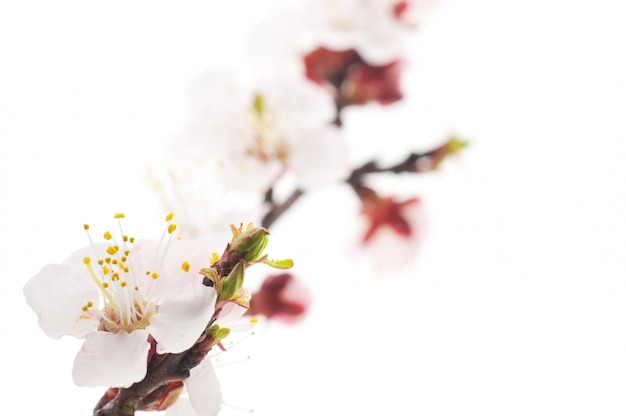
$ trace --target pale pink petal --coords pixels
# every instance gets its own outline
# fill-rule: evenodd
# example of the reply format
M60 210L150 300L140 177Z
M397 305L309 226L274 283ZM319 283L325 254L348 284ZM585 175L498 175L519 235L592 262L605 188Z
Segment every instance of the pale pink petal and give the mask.
M213 313L217 296L216 290L198 283L192 283L167 294L160 303L158 312L150 318L150 323L147 329L157 342L157 350L158 354L169 353L179 353L190 348L202 333L209 321Z
M195 411L191 404L190 400L186 397L179 397L176 401L172 406L168 407L165 413L166 416L199 416Z
M225 183L235 189L246 191L256 191L263 192L268 189L279 175L283 168L281 163L277 160L262 161L252 157L241 156L226 163L222 167L222 171Z
M295 133L308 130L332 122L335 116L335 106L333 98L327 91L300 75L299 77L282 77L269 82L261 86L261 91L269 110L276 112L276 118L271 120L279 125L287 133Z
M43 331L52 338L59 338L64 335L70 335L80 339L87 333L97 327L100 318L94 313L98 306L99 293L95 284L86 273L82 274L70 267L58 264L53 264L45 267L35 276L28 281L24 287L24 294L29 305L35 312L39 318L39 323ZM82 309L91 301L93 306L86 311Z
M326 126L306 133L292 155L289 163L297 176L299 185L304 189L332 184L347 179L350 171L349 158L347 146L340 136L338 129L332 126Z
M213 416L218 414L220 410L222 402L222 398L220 385L211 362L209 359L205 359L196 367L191 370L190 376L185 382L185 386L187 390L191 404L198 415L207 416Z
M74 362L73 377L75 384L82 387L106 386L115 387L128 387L134 383L140 381L145 377L147 368L147 355L151 345L147 342L148 334L146 330L137 330L130 333L121 331L116 334L100 331L90 333L85 336L85 341Z

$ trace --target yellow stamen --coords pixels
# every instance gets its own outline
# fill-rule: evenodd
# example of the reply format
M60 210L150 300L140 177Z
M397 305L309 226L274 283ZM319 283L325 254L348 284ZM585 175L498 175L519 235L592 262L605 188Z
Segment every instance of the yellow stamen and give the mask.
M115 213L114 215L114 219L125 218L125 214L121 213Z
M177 226L175 224L171 224L168 226L168 230L167 230L169 234L171 234L176 230Z
M89 225L87 224L85 224L83 225L85 230L89 230Z
M167 214L166 217L166 221L168 221L168 222L172 220L173 216L173 213L171 212Z
M107 230L104 234L104 238L107 240L110 240L112 237L111 233L108 231Z
M121 281L121 287L126 287L127 286L127 282L123 281L122 283Z
M190 268L190 264L186 261L184 261L181 266L183 271L188 272Z
M159 277L158 273L155 272L151 274L151 275L153 279L157 279Z
M116 307L116 302L108 292L103 284L97 277L91 265L91 260L89 257L85 257L83 261L87 268L92 279L100 289L103 293L114 309Z

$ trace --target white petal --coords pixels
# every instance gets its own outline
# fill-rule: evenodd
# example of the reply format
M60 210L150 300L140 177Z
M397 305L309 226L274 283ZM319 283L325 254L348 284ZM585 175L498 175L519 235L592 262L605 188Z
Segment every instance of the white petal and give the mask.
M85 336L85 341L74 362L73 377L75 384L82 387L109 386L114 387L128 387L134 383L140 381L145 377L147 369L147 355L151 345L147 342L148 334L146 330L137 330L130 333L122 331L116 334L100 331L90 333Z
M96 286L89 277L80 273L68 266L57 264L53 264L45 267L35 276L28 281L24 287L24 294L29 305L39 317L39 323L44 332L52 338L59 338L64 335L69 335L80 338L90 331L96 328L100 318L89 311L84 312L83 307L90 301L97 307L99 294Z
M205 359L196 367L191 370L190 376L185 382L185 384L189 397L192 406L198 415L207 416L213 416L218 414L221 408L222 400L221 389L210 359Z
M279 161L275 160L262 161L254 157L242 156L225 163L222 168L223 177L226 185L238 190L247 191L265 191L274 181L279 175L283 167Z
M158 354L169 353L177 353L187 350L193 345L207 325L214 311L217 294L214 289L197 282L186 285L174 292L168 293L159 306L158 312L150 318L150 323L147 329L157 342L157 350Z
M179 397L173 405L167 408L166 412L166 416L199 416L193 408L189 399L185 397Z
M340 136L338 130L330 125L307 133L293 153L290 159L290 164L297 176L299 185L304 189L332 184L347 179L350 169L347 146Z
M215 323L221 327L225 327L230 329L233 331L245 331L251 329L256 324L257 320L256 318L246 317L242 316L249 310L234 302L228 302L223 305L218 318Z
M273 80L261 86L262 93L267 102L267 106L270 111L275 111L277 117L271 120L280 125L277 129L293 134L323 125L332 122L335 116L335 105L332 96L324 89L302 77L283 77Z

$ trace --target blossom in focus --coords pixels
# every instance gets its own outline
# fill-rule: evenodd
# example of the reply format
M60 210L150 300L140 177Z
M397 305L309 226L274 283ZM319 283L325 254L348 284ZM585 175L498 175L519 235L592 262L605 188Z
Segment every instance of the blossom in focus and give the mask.
M243 89L231 75L215 71L205 75L195 83L192 90L190 126L182 137L174 143L178 154L184 158L206 163L215 160L221 169L225 182L236 189L265 192L280 177L287 172L294 173L299 186L303 189L327 184L344 179L349 171L348 151L339 134L339 130L331 124L335 116L334 102L329 95L306 79L283 79L278 82L265 84L257 89Z
M249 313L255 315L255 314L262 315L270 319L275 319L287 323L295 323L304 317L310 306L312 297L307 287L299 280L290 273L283 273L281 274L268 276L264 281L258 291L255 292L251 300Z
M145 378L151 346L158 354L183 352L196 343L214 313L217 293L214 288L203 285L199 270L210 261L210 252L174 238L176 226L167 215L168 226L161 241L155 243L147 240L138 240L123 233L120 221L120 236L118 240L108 231L104 233L105 242L91 245L73 254L61 264L48 265L26 283L24 291L27 302L39 317L39 324L46 334L53 338L69 335L85 341L74 362L73 377L78 386L101 386L126 387ZM123 214L116 214L116 218L122 218Z
M404 41L408 30L415 26L421 15L432 0L415 0L411 1L385 0L309 0L307 14L312 22L315 44L338 50L356 49L365 60L375 65L383 65L395 60L402 56L404 51Z
M355 49L339 51L320 47L304 56L305 73L307 78L320 85L327 87L334 94L337 107L341 108L348 105L361 105L371 102L376 102L385 105L399 101L402 97L399 84L400 76L400 62L395 61L382 65L371 65L364 61Z

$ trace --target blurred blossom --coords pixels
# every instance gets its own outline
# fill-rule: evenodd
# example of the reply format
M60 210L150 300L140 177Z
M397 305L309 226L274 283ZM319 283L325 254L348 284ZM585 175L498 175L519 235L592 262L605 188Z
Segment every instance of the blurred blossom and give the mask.
M305 73L307 78L320 85L327 87L334 94L337 108L342 108L348 105L361 105L371 102L377 102L383 105L391 104L402 99L399 83L400 75L400 63L395 61L379 66L367 64L354 49L337 51L321 47L311 52L304 57Z
M363 186L357 191L362 204L361 212L363 216L364 230L361 236L361 246L372 255L373 262L383 269L393 269L407 265L414 259L417 252L417 248L423 234L424 223L421 204L419 198L412 198L400 200L394 197L382 197L371 189Z
M316 45L339 50L356 49L363 59L373 65L384 65L403 56L407 31L413 28L418 22L428 5L429 1L363 0L309 0L307 14Z
M256 315L262 315L270 319L275 319L287 323L296 323L304 317L310 306L312 297L307 287L298 279L293 275L289 273L282 273L284 274L272 275L267 277L258 291L253 294L250 304L249 314Z
M186 161L174 158L161 164L153 163L149 168L148 175L159 201L162 205L164 211L177 213L177 221L180 226L180 231L183 235L202 240L210 247L219 247L231 237L229 224L250 223L260 223L266 208L259 202L258 193L240 192L226 187L223 181L221 170L214 163L203 163L199 161Z
M299 186L304 189L328 184L343 179L349 171L347 148L335 126L330 125L335 115L334 105L331 97L306 79L284 79L263 85L255 89L244 89L231 74L215 71L206 74L193 85L191 101L191 117L190 126L181 138L174 143L183 157L204 163L217 163L227 186L243 190L263 192L272 186L278 178L288 170L294 172Z

